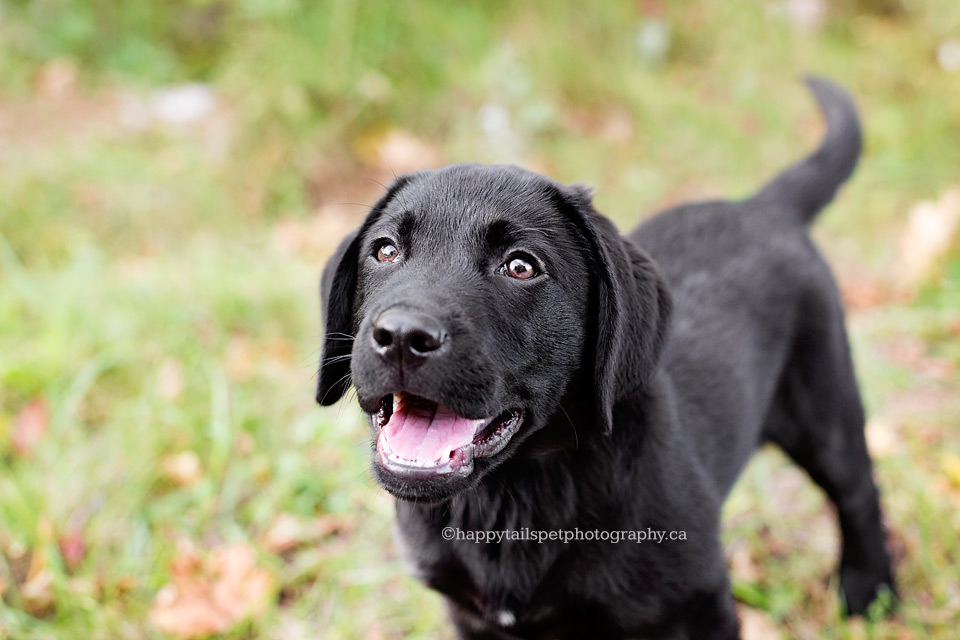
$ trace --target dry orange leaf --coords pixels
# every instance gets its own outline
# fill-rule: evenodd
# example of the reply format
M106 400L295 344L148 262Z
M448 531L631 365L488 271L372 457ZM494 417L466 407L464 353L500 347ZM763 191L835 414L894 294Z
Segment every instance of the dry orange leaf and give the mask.
M253 548L243 543L214 549L207 558L202 558L191 548L182 549L171 565L172 582L159 591L150 610L150 621L164 633L186 640L225 632L244 620L254 617L262 612L273 590L273 578L269 571L257 565Z
M729 564L732 574L738 579L743 581L754 582L760 579L760 571L755 561L749 548L743 544L738 544L729 555Z
M872 419L867 422L865 429L865 434L868 447L871 455L876 458L881 458L893 454L902 448L901 438L898 432L890 422L882 419Z
M741 637L745 640L781 640L780 632L770 618L761 611L743 606L738 606L737 609L741 625Z
M24 609L33 615L40 616L48 614L52 609L54 604L53 581L53 576L49 569L43 568L30 576L20 587L20 595L24 604Z
M58 547L62 558L67 568L72 571L77 569L82 563L85 558L87 549L85 540L80 530L74 530L65 534L58 539Z
M37 398L28 403L19 413L16 418L12 434L12 446L15 453L21 456L29 454L42 438L49 428L49 413L46 402L41 398Z
M261 537L260 544L264 549L277 554L282 554L298 546L310 543L338 532L350 529L352 523L341 516L327 515L312 519L306 520L289 513L281 513L274 520Z
M436 167L440 164L440 154L437 148L405 131L399 130L392 130L385 135L378 146L376 153L376 162L379 166L396 174Z
M942 465L944 472L949 480L956 489L960 489L960 456L951 453L947 453L942 455Z
M167 358L161 365L158 371L156 385L156 390L157 394L161 399L169 401L176 399L181 395L185 387L184 373L182 365L177 361L171 358Z
M164 475L176 484L182 486L189 486L195 483L202 475L202 466L199 456L194 452L189 450L175 455L169 456L163 459L160 464L160 468Z
M909 286L914 285L921 281L944 253L949 249L960 224L960 189L955 188L948 191L936 202L921 201L910 211L907 225L901 240L898 262L897 274L901 284Z

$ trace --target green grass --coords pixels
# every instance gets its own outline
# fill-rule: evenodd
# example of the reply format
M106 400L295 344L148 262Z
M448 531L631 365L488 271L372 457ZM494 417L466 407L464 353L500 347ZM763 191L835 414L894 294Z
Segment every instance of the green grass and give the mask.
M392 171L376 158L385 133L398 128L432 145L443 160L512 161L597 188L597 205L625 227L673 201L722 195L739 197L815 143L821 123L796 77L807 70L829 74L852 89L864 113L868 151L853 181L814 231L846 283L870 283L885 292L909 207L957 185L960 168L960 75L939 69L935 50L946 39L960 37L960 6L949 0L883 3L891 11L870 13L871 3L848 0L832 10L818 34L793 29L772 2L749 7L718 0L662 4L673 42L663 60L640 58L634 41L644 18L633 3L441 3L258 1L123 3L19 0L0 4L0 587L0 638L161 638L146 615L185 539L202 550L248 541L275 582L265 611L227 637L449 638L440 599L407 576L390 542L391 502L368 476L369 445L353 402L322 411L311 400L320 323L316 284L323 260L343 231L358 223L369 204ZM776 452L758 455L727 504L725 542L750 558L755 571L733 574L736 594L796 638L951 638L959 625L960 485L949 477L950 455L959 455L960 251L953 251L907 301L889 296L851 316L854 347L869 412L894 439L875 461L898 559L902 605L893 620L844 622L831 577L837 544L832 513L816 489ZM123 127L114 114L121 99L145 98L163 84L208 82L220 99L216 115L191 129ZM308 521L333 516L347 524L282 554L269 551L263 537L280 512ZM15 444L18 416L35 401L46 405L49 427L28 453ZM42 79L54 59L76 68L76 80L62 93L45 94ZM31 564L50 575L52 601L39 606L23 588ZM178 483L164 465L182 451L198 454L200 472ZM477 114L486 104L508 114L508 129L484 134ZM61 544L73 535L86 546L78 561Z

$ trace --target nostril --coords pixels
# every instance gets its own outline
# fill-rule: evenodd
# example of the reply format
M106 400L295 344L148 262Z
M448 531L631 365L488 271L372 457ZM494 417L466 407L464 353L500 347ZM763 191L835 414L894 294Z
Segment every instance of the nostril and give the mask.
M388 330L382 327L376 327L373 331L373 338L378 345L382 347L389 347L393 342L393 334Z
M437 350L440 346L442 341L442 336L424 331L415 331L410 338L409 345L411 350L416 353L423 354Z

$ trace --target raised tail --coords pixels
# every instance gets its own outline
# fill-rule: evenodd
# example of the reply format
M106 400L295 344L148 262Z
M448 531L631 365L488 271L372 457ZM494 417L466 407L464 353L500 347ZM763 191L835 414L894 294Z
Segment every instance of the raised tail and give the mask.
M817 213L833 199L839 188L851 175L856 165L862 149L862 136L856 107L850 95L838 85L821 77L808 76L803 79L816 99L826 122L826 132L820 146L811 154L787 168L761 189L752 199L774 204L780 208L787 208L795 220L804 224L810 224Z

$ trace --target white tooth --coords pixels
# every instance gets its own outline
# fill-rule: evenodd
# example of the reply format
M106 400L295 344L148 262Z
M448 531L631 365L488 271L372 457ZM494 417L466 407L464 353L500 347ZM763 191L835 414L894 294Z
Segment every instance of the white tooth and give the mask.
M400 395L399 393L395 393L394 395L393 393L393 410L396 412L400 404Z

